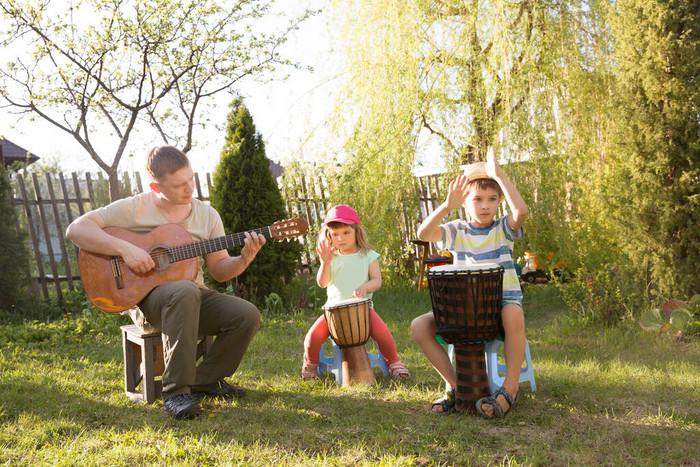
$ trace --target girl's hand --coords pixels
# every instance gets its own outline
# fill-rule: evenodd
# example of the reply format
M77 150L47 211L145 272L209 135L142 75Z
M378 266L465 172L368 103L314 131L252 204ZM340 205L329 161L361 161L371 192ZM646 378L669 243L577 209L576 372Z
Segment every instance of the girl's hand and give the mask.
M450 210L458 208L464 203L468 193L467 188L469 180L465 175L460 175L449 184L449 191L446 202L447 206Z
M355 298L363 298L366 296L367 292L365 285L363 284L353 291L353 293L352 297Z
M328 263L333 259L334 253L330 239L323 239L319 244L316 249L317 252L322 263Z
M494 148L491 146L489 146L487 152L487 159L485 165L486 174L491 178L496 179L502 174L501 169L496 157Z

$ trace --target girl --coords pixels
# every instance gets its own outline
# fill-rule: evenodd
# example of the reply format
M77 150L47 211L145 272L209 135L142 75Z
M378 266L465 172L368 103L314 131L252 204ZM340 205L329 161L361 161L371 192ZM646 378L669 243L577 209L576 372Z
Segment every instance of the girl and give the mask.
M320 287L327 288L327 305L349 298L371 298L373 293L381 287L382 282L378 260L379 254L371 249L364 231L360 225L360 220L356 211L347 205L338 205L328 211L320 234L317 249L321 263L317 276L317 282ZM374 310L370 308L370 334L378 346L388 365L394 380L400 381L409 377L409 372L399 360L394 339L385 323ZM318 377L319 353L322 345L330 335L325 317L321 315L312 326L305 337L302 377L306 379Z

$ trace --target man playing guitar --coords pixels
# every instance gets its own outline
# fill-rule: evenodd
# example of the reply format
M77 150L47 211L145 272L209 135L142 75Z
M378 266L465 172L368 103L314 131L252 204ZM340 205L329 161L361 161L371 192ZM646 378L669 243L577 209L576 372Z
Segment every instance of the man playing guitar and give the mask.
M233 257L224 249L207 253L197 258L197 270L195 279L176 280L159 285L152 290L128 312L134 322L146 331L162 333L165 369L162 378L164 411L177 419L197 417L201 412L196 398L206 396L226 398L244 397L245 389L231 385L224 380L235 372L260 325L260 313L254 305L242 299L208 289L204 286L202 267L204 260L213 279L223 282L242 274L267 240L257 232L246 232L240 256ZM146 168L151 180L150 191L117 201L79 217L67 228L66 237L81 249L95 254L121 258L132 274L146 276L159 268L151 254L143 248L102 230L108 227L117 227L134 232L149 232L164 224L179 224L197 241L224 236L224 228L220 216L212 207L193 197L194 175L187 158L182 152L171 146L160 146L149 151ZM195 360L199 334L216 335L213 345L198 366Z

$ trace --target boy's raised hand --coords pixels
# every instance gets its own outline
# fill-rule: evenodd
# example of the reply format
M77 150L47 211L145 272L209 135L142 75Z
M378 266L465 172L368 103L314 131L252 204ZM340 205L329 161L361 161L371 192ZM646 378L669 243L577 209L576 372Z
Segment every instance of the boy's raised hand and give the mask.
M450 210L458 208L464 203L468 193L467 188L469 181L468 177L463 174L459 176L449 184L449 190L446 202L447 206Z
M330 262L333 258L334 253L330 239L323 239L319 244L316 249L322 263L326 263Z
M487 159L485 165L485 170L488 177L495 179L500 175L501 169L496 157L494 148L491 146L489 146L487 152Z

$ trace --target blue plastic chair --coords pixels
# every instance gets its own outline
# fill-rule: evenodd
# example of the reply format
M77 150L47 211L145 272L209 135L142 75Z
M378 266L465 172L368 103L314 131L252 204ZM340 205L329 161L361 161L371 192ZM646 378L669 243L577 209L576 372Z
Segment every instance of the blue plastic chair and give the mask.
M506 368L505 365L498 363L498 350L504 342L500 338L487 343L485 346L485 356L487 375L490 393L493 393L504 384ZM526 366L521 368L519 380L519 383L529 382L532 393L537 391L529 345L526 340L525 358L524 359ZM454 360L454 345L450 344L448 347L448 355L452 363Z
M329 372L333 374L337 382L342 385L342 350L335 342L331 340L333 344L333 354L329 357L324 356L324 348L325 342L321 347L319 358L319 363L318 372L320 376L324 372ZM368 353L370 364L372 368L379 367L382 369L385 377L389 377L390 373L388 366L381 352L377 345L377 354Z

